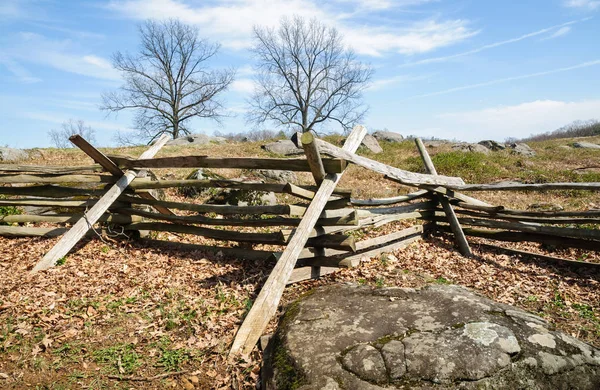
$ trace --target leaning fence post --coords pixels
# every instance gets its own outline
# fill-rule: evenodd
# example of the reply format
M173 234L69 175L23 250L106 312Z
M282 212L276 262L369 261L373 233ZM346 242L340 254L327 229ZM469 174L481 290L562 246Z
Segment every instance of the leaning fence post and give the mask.
M461 254L465 256L472 256L472 252L456 215L451 205L447 196L439 194L436 194L442 206L450 224L450 226L455 236L455 239L459 247ZM421 139L416 137L415 142L428 173L433 175L437 175L437 172L433 163Z
M125 173L98 201L90 210L86 212L83 216L59 241L35 266L31 272L35 272L53 267L59 259L65 256L90 229L125 190L131 182L135 179L137 174L133 169ZM139 157L142 159L152 158L168 140L168 136L164 135L152 146Z

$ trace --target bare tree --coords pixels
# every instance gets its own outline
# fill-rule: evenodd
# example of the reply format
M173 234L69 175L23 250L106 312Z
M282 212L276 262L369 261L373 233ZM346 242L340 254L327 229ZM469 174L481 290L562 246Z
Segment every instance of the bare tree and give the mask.
M84 120L76 120L70 119L62 123L60 129L53 129L48 132L48 135L52 143L58 148L66 148L74 146L69 140L69 137L77 134L85 138L88 142L93 143L96 141L95 137L96 131L89 126L86 126Z
M192 118L207 118L219 121L222 104L217 97L227 89L234 77L234 71L230 69L222 70L210 69L207 62L217 54L220 46L199 38L198 30L177 20L169 20L164 22L148 21L140 26L141 49L136 55L118 52L114 55L113 65L123 76L125 83L119 90L103 95L102 109L113 112L131 109L136 111L135 126L137 137L145 141L151 142L162 134L169 134L174 138L191 133L187 125Z
M344 46L341 36L335 28L329 28L314 19L309 21L299 17L282 20L278 29L254 27L255 44L253 51L258 61L258 73L256 89L251 99L251 110L248 116L249 121L257 124L269 121L281 126L291 127L298 126L304 132L316 129L327 121L338 122L345 131L362 119L367 110L362 104L362 93L371 77L372 73L371 67L356 60L355 54Z

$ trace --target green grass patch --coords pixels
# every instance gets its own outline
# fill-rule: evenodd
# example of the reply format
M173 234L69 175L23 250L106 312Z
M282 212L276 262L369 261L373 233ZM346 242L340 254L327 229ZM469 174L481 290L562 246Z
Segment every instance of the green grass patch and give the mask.
M92 356L95 362L104 366L107 371L128 375L133 373L138 368L142 365L141 359L133 344L122 343L106 348L97 350L92 352Z

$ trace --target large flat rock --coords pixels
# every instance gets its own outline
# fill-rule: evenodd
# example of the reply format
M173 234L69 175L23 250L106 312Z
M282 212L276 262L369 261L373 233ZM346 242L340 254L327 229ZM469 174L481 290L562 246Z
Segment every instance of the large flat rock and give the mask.
M321 288L290 305L265 354L263 384L265 389L380 389L384 388L439 389L600 389L600 350L577 339L557 331L541 318L517 308L492 301L460 286L432 285L419 289L389 288L374 289L369 287L344 284Z

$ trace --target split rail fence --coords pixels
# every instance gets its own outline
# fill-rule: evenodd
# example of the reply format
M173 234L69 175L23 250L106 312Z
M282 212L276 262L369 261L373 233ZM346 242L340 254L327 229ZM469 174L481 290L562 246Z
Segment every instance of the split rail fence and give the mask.
M61 237L57 244L37 263L32 273L54 267L84 236L105 233L127 234L144 231L160 231L196 235L224 242L214 246L177 243L181 247L190 246L207 252L220 252L227 256L259 261L276 260L275 265L238 332L231 350L231 357L250 353L276 311L286 284L321 276L343 267L356 267L362 259L404 247L434 229L453 233L458 248L465 257L473 255L466 236L513 242L527 241L600 252L600 210L551 212L545 211L514 210L489 204L458 191L495 191L600 190L600 183L562 183L498 185L466 184L461 178L438 175L423 143L417 138L416 143L426 169L427 174L408 172L355 154L366 133L365 127L355 126L342 149L317 138L312 133L296 134L292 140L305 151L306 158L218 158L203 156L189 156L153 158L168 139L160 138L137 159L106 156L78 135L69 139L95 161L95 166L33 166L0 164L0 206L44 208L49 212L0 216L0 235L15 237L26 236ZM316 186L301 186L290 183L277 184L232 180L152 180L149 170L161 168L206 168L269 169L311 172ZM295 197L295 204L244 206L175 202L158 199L151 190L182 187L213 188L286 194ZM389 180L417 188L414 192L397 197L373 199L354 199L350 190L336 187L349 162L379 173ZM412 226L382 236L357 241L350 232L384 225L401 220L414 220ZM575 266L600 268L597 264L573 261L486 244L482 246ZM257 250L228 246L231 242L282 246L281 251ZM54 227L18 226L24 224L51 223ZM228 227L257 228L251 232L224 229Z

